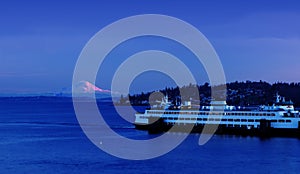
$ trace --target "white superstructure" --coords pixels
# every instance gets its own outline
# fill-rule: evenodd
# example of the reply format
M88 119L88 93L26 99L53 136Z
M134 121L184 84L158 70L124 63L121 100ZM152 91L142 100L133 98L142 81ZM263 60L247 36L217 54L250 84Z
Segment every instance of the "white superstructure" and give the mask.
M148 119L151 117L155 117L163 119L163 120L166 125L183 124L181 125L189 124L193 124L196 126L203 126L206 124L216 124L220 125L224 128L235 128L252 129L256 129L261 127L262 122L268 122L268 127L278 129L299 129L300 121L299 115L299 111L294 110L293 104L291 101L287 102L282 98L278 95L277 96L276 104L275 102L272 106L262 106L254 110L240 110L233 106L228 106L225 101L212 101L210 106L204 106L199 110L193 110L189 109L183 110L146 110L145 113L137 113L135 116L135 125L141 126L150 124Z

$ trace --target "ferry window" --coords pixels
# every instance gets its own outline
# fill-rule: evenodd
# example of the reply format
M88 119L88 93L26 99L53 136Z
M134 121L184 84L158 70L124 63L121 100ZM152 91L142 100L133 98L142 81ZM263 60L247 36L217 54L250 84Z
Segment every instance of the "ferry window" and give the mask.
M191 118L191 120L196 120L196 118Z
M203 121L207 121L207 118L203 118Z
M214 119L213 118L209 118L209 121L214 121Z
M235 122L239 122L241 120L239 119L234 119Z
M247 119L241 119L241 122L247 122Z
M202 118L197 118L198 121L202 121Z
M250 114L253 116L255 116L255 113Z
M286 120L287 123L291 123L291 120Z
M285 122L285 120L277 120L281 123Z
M277 120L271 120L271 122L275 122L276 124Z
M227 121L227 119L223 119L220 121Z
M215 121L220 121L222 119L216 118Z
M267 115L268 116L270 116L269 112Z
M257 113L254 115L259 116L259 114Z
M263 116L266 116L266 113L263 113Z
M228 119L228 121L233 121L233 119Z
M254 120L252 119L248 119L248 122L254 122Z
M258 119L256 119L255 122L260 122L260 120Z
M275 116L275 114L273 113L270 115Z

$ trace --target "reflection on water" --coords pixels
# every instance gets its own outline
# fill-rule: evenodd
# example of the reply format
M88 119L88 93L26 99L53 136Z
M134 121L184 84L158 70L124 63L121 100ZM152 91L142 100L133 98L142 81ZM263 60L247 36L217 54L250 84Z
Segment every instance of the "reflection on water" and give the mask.
M255 137L221 136L214 136L208 143L203 146L198 145L199 134L191 134L183 143L174 150L164 156L154 159L143 161L130 161L119 159L103 152L91 143L83 133L77 122L73 109L72 103L68 102L32 102L8 101L0 103L0 173L35 173L39 172L46 173L121 173L161 173L248 173L299 173L300 169L300 140L295 138L273 138L265 140L261 140ZM114 130L124 136L134 139L148 139L153 138L153 135L148 135L147 132L135 130L133 126L117 115L111 105L107 105L101 104L104 117ZM126 107L121 108L126 110Z

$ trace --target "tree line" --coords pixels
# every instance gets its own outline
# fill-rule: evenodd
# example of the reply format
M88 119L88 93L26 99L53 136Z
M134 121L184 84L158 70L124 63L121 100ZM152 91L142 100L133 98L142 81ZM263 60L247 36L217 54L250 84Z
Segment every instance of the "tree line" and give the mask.
M271 84L267 82L263 81L255 82L249 81L241 82L235 81L237 82L226 83L226 96L224 97L229 105L241 106L266 105L271 105L275 100L276 93L284 97L286 101L290 100L293 101L296 107L300 107L300 83L290 83L278 82ZM211 87L208 82L202 85L198 85L190 84L186 86L180 87L167 87L158 91L143 92L139 94L130 94L126 97L122 96L120 100L120 104L129 103L133 105L148 105L160 100L163 96L168 95L168 99L174 103L174 104L179 101L181 102L191 100L199 99L199 101L193 101L201 105L205 105L209 104L212 99L211 96L212 87L216 92L224 90L224 85ZM199 91L195 91L196 88Z

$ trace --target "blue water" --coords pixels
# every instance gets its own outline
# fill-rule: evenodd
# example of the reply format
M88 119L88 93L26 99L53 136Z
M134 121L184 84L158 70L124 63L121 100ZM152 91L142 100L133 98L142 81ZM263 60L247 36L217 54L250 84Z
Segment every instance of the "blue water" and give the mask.
M198 145L199 135L195 134L190 135L182 144L172 151L161 157L149 160L137 161L123 160L110 155L104 152L94 145L89 140L84 134L79 126L74 113L72 103L67 101L23 101L10 101L0 102L0 173L110 173L300 173L300 140L296 138L273 138L264 140L254 137L222 136L214 136L208 143L203 146ZM105 116L107 122L111 122L113 129L124 136L135 139L148 139L154 137L146 132L135 130L132 125L121 119L118 116L114 111L113 106L106 104L101 104L101 108ZM126 110L128 108L124 107L122 109Z

